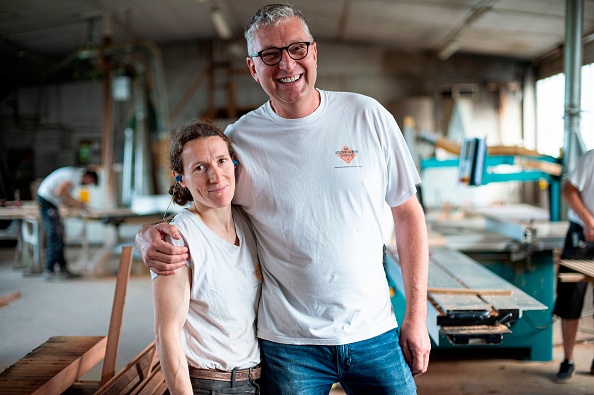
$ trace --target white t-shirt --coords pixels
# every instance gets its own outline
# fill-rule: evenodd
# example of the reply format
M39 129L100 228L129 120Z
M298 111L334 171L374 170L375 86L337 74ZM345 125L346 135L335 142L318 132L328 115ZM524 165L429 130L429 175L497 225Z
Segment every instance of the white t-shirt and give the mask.
M386 215L391 215L388 206L398 206L414 195L420 180L401 132L392 115L375 100L358 94L320 91L321 105L309 116L298 119L287 119L277 116L268 103L244 116L227 129L240 163L234 204L240 205L250 217L258 241L259 257L263 267L264 281L258 319L258 337L280 343L337 345L368 339L397 327L381 256L386 233Z
M49 174L40 184L37 191L37 195L48 201L58 207L62 203L60 198L55 193L56 188L64 182L69 180L71 187L68 191L69 193L81 184L81 180L84 173L84 169L73 167L64 167L56 170Z
M233 216L240 245L236 246L222 239L206 226L195 214L185 210L177 214L172 222L183 236L183 240L169 240L176 245L183 245L189 248L191 257L186 264L191 270L191 290L188 316L183 327L182 342L189 366L207 369L218 369L227 371L252 367L260 363L260 352L256 334L256 320L262 280L255 239L248 221L240 209L233 208ZM151 272L153 278L158 276Z
M581 200L590 213L594 216L594 150L590 150L581 157L576 167L567 180L578 189ZM573 210L569 207L568 212L568 219L573 222L584 226L583 222Z

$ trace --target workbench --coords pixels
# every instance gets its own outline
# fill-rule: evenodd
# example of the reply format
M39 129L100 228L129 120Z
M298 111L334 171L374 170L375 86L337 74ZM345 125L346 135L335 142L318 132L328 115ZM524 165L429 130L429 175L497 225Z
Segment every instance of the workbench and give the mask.
M64 207L60 207L60 214L63 219L72 218L77 218L83 221L81 236L81 250L78 267L82 264L87 270L93 271L93 266L100 260L100 255L111 254L111 250L121 241L120 232L120 226L125 223L136 223L143 224L148 222L160 220L162 214L157 212L149 212L137 213L129 209L124 208L100 210L83 210ZM11 220L19 225L20 231L16 233L17 241L15 260L15 267L23 270L23 274L40 274L43 270L42 253L43 249L44 233L38 204L34 202L22 202L20 206L0 207L0 219ZM87 229L88 221L98 221L107 226L103 239L102 250L92 255L90 253Z
M0 207L0 220L12 220L11 227L16 228L14 235L17 242L15 250L15 268L23 269L25 273L41 273L43 268L41 263L43 234L40 215L38 205L33 202L22 202L18 205L14 205L6 207Z

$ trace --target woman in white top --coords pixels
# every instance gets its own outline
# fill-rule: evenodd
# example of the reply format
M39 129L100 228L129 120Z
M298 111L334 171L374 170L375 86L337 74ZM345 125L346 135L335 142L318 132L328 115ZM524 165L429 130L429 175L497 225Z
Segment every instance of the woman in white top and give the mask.
M219 394L228 393L259 394L258 379L260 375L260 351L256 335L256 320L262 280L254 236L249 222L240 210L231 205L235 189L235 163L229 138L212 124L193 121L178 128L172 133L169 156L170 166L175 182L169 189L173 201L182 207L191 202L188 208L177 214L173 221L182 236L180 240L170 239L171 243L188 247L191 256L174 276L159 276L153 273L152 285L155 310L155 324L158 352L166 382L171 394Z

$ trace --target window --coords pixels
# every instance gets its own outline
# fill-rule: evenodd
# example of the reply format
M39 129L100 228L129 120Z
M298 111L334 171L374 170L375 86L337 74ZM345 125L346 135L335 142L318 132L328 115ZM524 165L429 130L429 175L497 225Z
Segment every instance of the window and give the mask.
M565 75L562 73L536 82L536 95L537 99L536 112L537 123L536 128L536 148L538 152L557 157L563 145L564 133L565 89ZM581 123L581 136L587 149L594 149L594 63L582 67L581 74L581 106L582 110Z

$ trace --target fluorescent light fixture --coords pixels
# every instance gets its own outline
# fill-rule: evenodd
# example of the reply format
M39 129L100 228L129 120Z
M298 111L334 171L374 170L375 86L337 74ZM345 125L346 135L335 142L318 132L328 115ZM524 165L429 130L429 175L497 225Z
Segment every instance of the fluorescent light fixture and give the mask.
M460 45L458 41L456 40L450 40L444 47L438 51L437 56L439 59L443 61L447 59L460 49Z
M232 36L232 32L229 26L225 20L221 11L219 8L211 8L211 18L217 32L220 38L224 40L230 39Z

